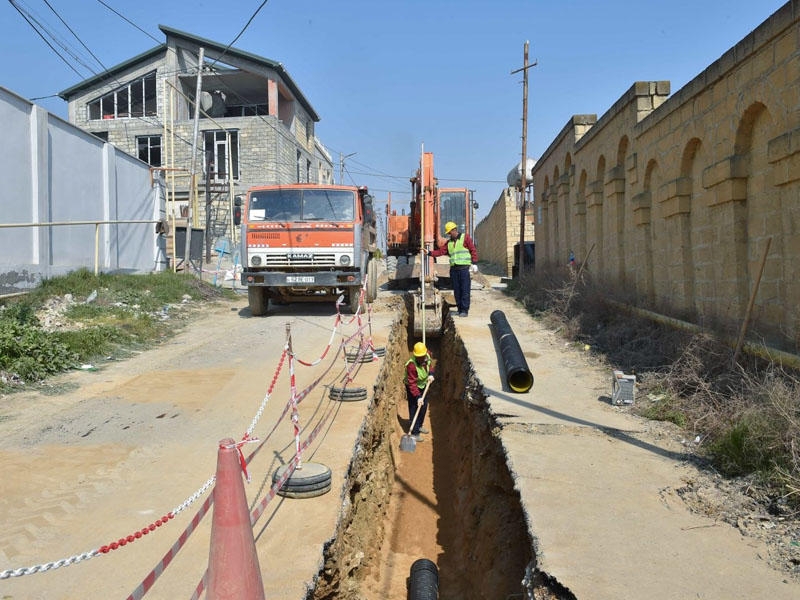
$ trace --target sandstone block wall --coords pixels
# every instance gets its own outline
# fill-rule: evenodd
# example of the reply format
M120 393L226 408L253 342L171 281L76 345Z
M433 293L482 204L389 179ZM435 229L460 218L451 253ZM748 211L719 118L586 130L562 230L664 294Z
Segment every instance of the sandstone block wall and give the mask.
M606 284L609 293L700 323L722 323L738 331L757 283L751 330L757 338L795 352L800 344L800 199L800 2L796 0L786 4L688 84L671 96L669 81L636 82L599 120L593 115L574 115L546 150L533 169L536 212L537 263L560 264L572 249L579 260L591 252L587 267L590 274Z
M512 268L514 263L513 246L520 241L520 230L521 212L517 207L517 191L513 188L506 188L495 202L487 216L475 227L474 236L480 260L485 260L504 268L508 276L512 276ZM526 217L525 242L534 241L534 216L532 206L527 206L526 211Z

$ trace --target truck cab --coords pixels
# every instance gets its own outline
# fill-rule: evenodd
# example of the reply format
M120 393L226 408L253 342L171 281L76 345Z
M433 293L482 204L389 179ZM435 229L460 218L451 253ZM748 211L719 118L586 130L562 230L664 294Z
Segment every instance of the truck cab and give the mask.
M373 199L365 187L310 184L256 186L248 190L246 196L237 198L237 217L241 230L242 284L248 288L248 299L252 315L257 316L267 313L269 301L280 303L304 301L333 301L341 294L345 294L352 310L356 311L362 286L367 281L366 301L370 302L375 299L377 282L377 264L373 259L377 244Z

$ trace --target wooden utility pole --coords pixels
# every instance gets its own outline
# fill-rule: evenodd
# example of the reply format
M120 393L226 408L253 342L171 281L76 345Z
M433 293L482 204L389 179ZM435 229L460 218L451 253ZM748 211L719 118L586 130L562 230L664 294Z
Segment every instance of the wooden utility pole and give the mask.
M187 226L185 240L184 273L188 272L190 261L191 239L193 220L193 206L196 201L196 165L197 141L199 125L200 102L202 79L202 73L204 62L204 47L200 47L198 58L198 68L196 86L196 92L194 100L194 125L192 143L192 151L190 175L190 189L187 219Z
M521 281L524 272L525 252L525 218L527 195L527 158L526 154L527 138L528 86L528 69L536 65L538 63L528 64L529 44L527 40L524 45L524 62L522 68L512 71L511 75L523 71L523 91L522 144L521 176L520 189L521 200L520 213L520 237L519 258L518 277Z

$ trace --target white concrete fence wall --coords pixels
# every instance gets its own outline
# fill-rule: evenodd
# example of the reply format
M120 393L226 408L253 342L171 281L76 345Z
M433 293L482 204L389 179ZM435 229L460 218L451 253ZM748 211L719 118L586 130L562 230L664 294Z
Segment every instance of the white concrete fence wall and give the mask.
M163 237L156 234L154 222L164 218L163 193L158 179L152 184L148 165L74 126L10 91L0 86L0 121L3 125L6 141L0 148L0 162L4 167L4 184L0 190L0 294L16 292L35 286L41 278L65 274L82 266L94 270L96 259L101 272L150 272L166 268ZM1 227L10 224L73 222L77 221L149 221L145 223L117 223L100 225L96 254L96 228L93 224L13 227Z

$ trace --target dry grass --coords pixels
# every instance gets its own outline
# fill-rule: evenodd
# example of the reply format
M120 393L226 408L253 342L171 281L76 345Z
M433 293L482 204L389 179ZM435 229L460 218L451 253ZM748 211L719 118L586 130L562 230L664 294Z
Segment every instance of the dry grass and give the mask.
M625 302L624 295L619 291L597 286L588 275L569 268L545 270L539 269L511 288L511 293L550 327L569 339L589 344L595 353L611 367L638 375L640 401L634 409L647 417L671 421L684 428L686 438L700 438L699 450L722 475L733 476L757 474L765 486L800 509L800 374L783 370L775 365L753 357L743 357L735 368L731 368L733 350L713 333L693 333L623 313L605 300L609 296Z

